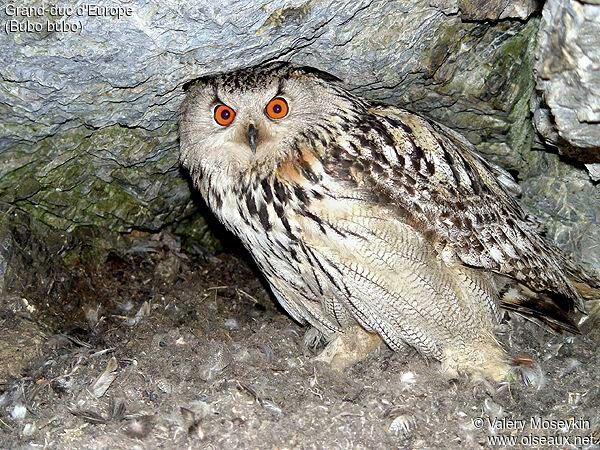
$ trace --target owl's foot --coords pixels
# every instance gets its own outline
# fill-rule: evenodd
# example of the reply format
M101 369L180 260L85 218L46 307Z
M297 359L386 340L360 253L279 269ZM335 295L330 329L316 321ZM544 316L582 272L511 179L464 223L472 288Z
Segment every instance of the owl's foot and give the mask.
M361 361L378 348L382 341L380 337L375 333L369 333L359 326L355 325L344 330L344 332L337 335L329 342L325 348L315 359L328 364L335 370L343 370Z
M449 347L444 350L442 360L442 371L453 375L464 374L468 375L475 379L483 379L498 382L506 380L511 372L511 366L504 350L494 342L493 344L483 344L479 347L474 349L456 348Z

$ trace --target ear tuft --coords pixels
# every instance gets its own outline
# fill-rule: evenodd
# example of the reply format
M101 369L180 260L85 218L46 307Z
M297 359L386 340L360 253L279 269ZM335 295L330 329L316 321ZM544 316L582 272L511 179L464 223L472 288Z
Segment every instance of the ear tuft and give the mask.
M314 76L328 82L342 82L341 79L329 73L319 69L312 67L306 66L295 67L294 71L300 73Z
M210 80L215 77L214 76L210 76L206 75L208 76L203 76L193 79L190 80L184 83L182 87L183 91L186 92L194 86L198 84L209 84Z

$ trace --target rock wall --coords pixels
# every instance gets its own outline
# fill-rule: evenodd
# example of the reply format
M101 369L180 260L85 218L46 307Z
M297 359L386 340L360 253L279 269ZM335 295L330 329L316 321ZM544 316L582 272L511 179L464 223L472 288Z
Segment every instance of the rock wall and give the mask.
M5 7L1 10L0 61L0 198L5 210L17 211L65 235L85 226L116 233L140 230L153 232L169 227L209 248L215 243L177 168L177 116L185 82L203 75L281 58L315 66L343 78L352 89L370 98L400 104L425 113L464 133L480 150L526 179L537 174L543 162L553 157L531 149L535 138L529 103L549 105L550 110L537 108L536 117L554 115L555 83L583 75L576 69L544 76L544 59L559 57L545 43L557 25L554 16L592 7L575 2L547 2L539 32L539 3L533 0L453 0L411 0L406 2L321 0L277 0L260 5L250 0L229 0L222 2L179 0L160 3L130 0L117 11L112 3L99 1L95 11L85 2L72 3L73 10L52 11L46 2L32 1L27 8ZM554 237L579 254L585 242L582 219L594 216L587 232L598 238L597 214L589 202L599 193L585 172L567 166L556 158L552 167L586 186L561 194L555 205L575 205L573 215L550 217ZM549 210L536 199L556 187L538 180L527 185L525 203L537 212ZM594 143L593 131L561 131L562 121L556 120L556 132L574 145ZM585 117L578 113L569 115L572 124L594 120L593 107ZM589 86L581 81L582 95L590 97L598 86L596 78ZM570 239L557 239L563 228L577 231ZM598 252L585 257L592 263L599 261ZM533 78L534 57L539 76ZM536 35L542 44L536 54Z
M600 162L600 4L594 1L560 0L550 0L545 5L538 35L538 48L534 70L535 72L537 97L534 106L534 122L537 129L547 142L556 145L562 153L584 162Z
M600 163L600 69L600 3L596 1L549 0L545 3L537 37L534 68L535 92L532 98L533 121L542 143L535 143L533 151L528 153L529 169L522 173L524 195L523 202L536 214L544 220L549 235L564 248L575 253L590 265L600 269ZM565 156L560 159L556 153Z

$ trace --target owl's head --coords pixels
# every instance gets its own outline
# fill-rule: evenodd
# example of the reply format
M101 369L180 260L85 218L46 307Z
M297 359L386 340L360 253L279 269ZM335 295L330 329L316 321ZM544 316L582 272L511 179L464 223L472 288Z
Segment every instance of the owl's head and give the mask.
M270 64L202 78L190 82L182 109L180 125L181 164L193 173L198 170L202 173L219 171L233 177L261 166L275 164L288 154L292 145L301 141L309 131L332 126L352 109L353 96L341 87L337 78L314 68L295 66L287 63L277 62Z

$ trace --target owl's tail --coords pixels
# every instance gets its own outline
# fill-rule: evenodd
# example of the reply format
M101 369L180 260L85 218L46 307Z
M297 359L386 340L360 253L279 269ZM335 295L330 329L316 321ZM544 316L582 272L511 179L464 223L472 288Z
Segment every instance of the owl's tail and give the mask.
M569 257L561 253L565 275L578 298L568 297L562 294L554 292L535 292L520 284L507 287L502 292L502 307L515 312L532 321L549 326L554 331L560 333L565 331L576 334L582 334L576 321L576 316L573 305L581 312L579 324L585 324L585 329L590 329L600 324L600 276L592 275L591 271L585 269Z
M518 284L512 286L501 293L501 306L506 309L514 312L525 318L534 322L540 325L546 325L555 332L561 333L566 331L575 334L582 334L574 320L572 310L572 301L566 298L561 294L551 294L539 293L532 291L523 285Z

